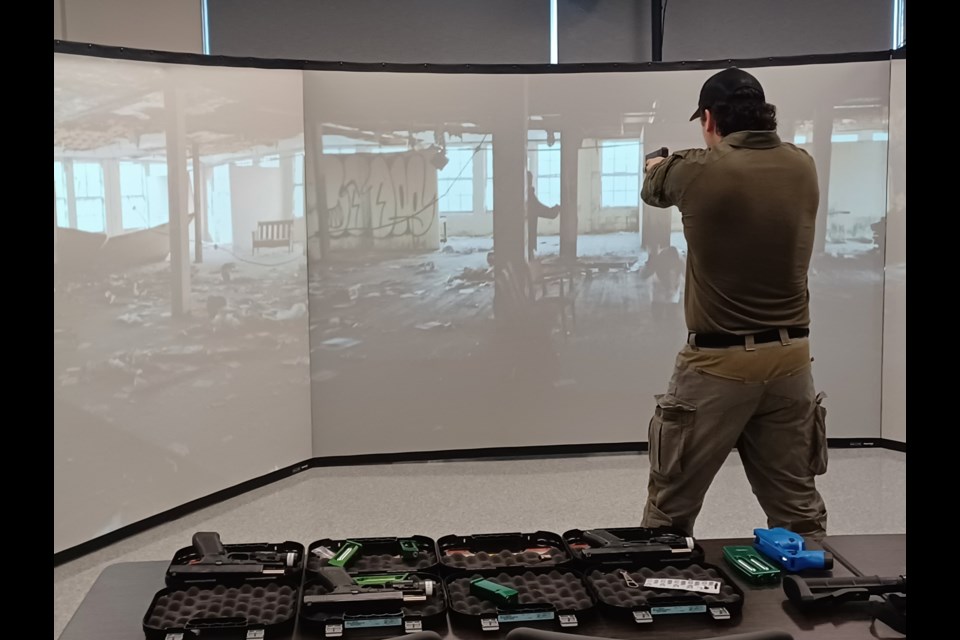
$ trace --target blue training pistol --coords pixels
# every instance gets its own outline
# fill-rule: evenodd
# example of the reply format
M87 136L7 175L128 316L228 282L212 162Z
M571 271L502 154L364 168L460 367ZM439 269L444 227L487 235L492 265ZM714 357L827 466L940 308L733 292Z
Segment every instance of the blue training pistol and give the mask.
M768 558L778 563L786 570L796 572L808 569L833 569L833 557L831 553L820 550L806 550L803 537L783 528L761 529L754 529L754 548Z

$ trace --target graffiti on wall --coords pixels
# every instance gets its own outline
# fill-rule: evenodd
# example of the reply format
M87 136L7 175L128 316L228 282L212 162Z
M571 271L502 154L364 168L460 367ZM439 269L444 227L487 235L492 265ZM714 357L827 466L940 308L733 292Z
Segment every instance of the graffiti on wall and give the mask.
M435 235L439 238L437 195L437 170L420 152L391 154L324 155L322 159L325 178L330 239L369 237L379 240L397 238L428 239Z

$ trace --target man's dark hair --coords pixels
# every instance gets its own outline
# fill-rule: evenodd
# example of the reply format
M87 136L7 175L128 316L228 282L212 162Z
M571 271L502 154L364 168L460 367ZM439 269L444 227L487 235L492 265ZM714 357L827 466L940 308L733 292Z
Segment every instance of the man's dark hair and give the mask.
M763 94L752 88L744 87L736 90L731 96L708 107L715 119L718 133L724 136L740 131L775 131L777 126L776 111L776 106L765 102Z

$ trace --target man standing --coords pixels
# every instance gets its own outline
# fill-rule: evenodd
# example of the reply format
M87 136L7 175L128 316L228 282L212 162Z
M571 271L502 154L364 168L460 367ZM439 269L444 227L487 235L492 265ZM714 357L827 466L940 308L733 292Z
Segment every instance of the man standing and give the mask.
M538 236L538 224L539 218L551 219L555 219L559 216L560 210L559 205L548 207L541 202L538 197L533 182L533 177L532 172L527 171L527 211L528 233L527 243L528 255L528 260L533 260L536 256Z
M826 535L827 512L814 480L827 469L824 394L816 394L811 369L807 275L814 242L819 190L814 160L803 150L780 140L776 132L776 108L768 102L757 78L734 67L711 76L702 87L697 110L690 119L699 120L706 149L690 149L646 161L641 198L653 207L679 207L688 248L684 301L688 341L678 355L666 393L656 396L657 406L649 425L650 472L643 527L674 526L691 534L708 488L734 446L738 450L744 470L770 527L782 527L817 540Z

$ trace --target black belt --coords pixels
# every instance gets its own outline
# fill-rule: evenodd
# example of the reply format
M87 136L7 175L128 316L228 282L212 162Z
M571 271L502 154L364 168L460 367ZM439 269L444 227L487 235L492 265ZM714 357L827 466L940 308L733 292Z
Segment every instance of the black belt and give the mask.
M692 335L692 342L696 347L711 348L723 348L737 346L745 346L747 336L730 334L707 334L697 333ZM773 329L752 334L754 343L759 344L780 341L780 333L778 329ZM787 328L787 335L791 338L803 338L809 336L809 328Z

